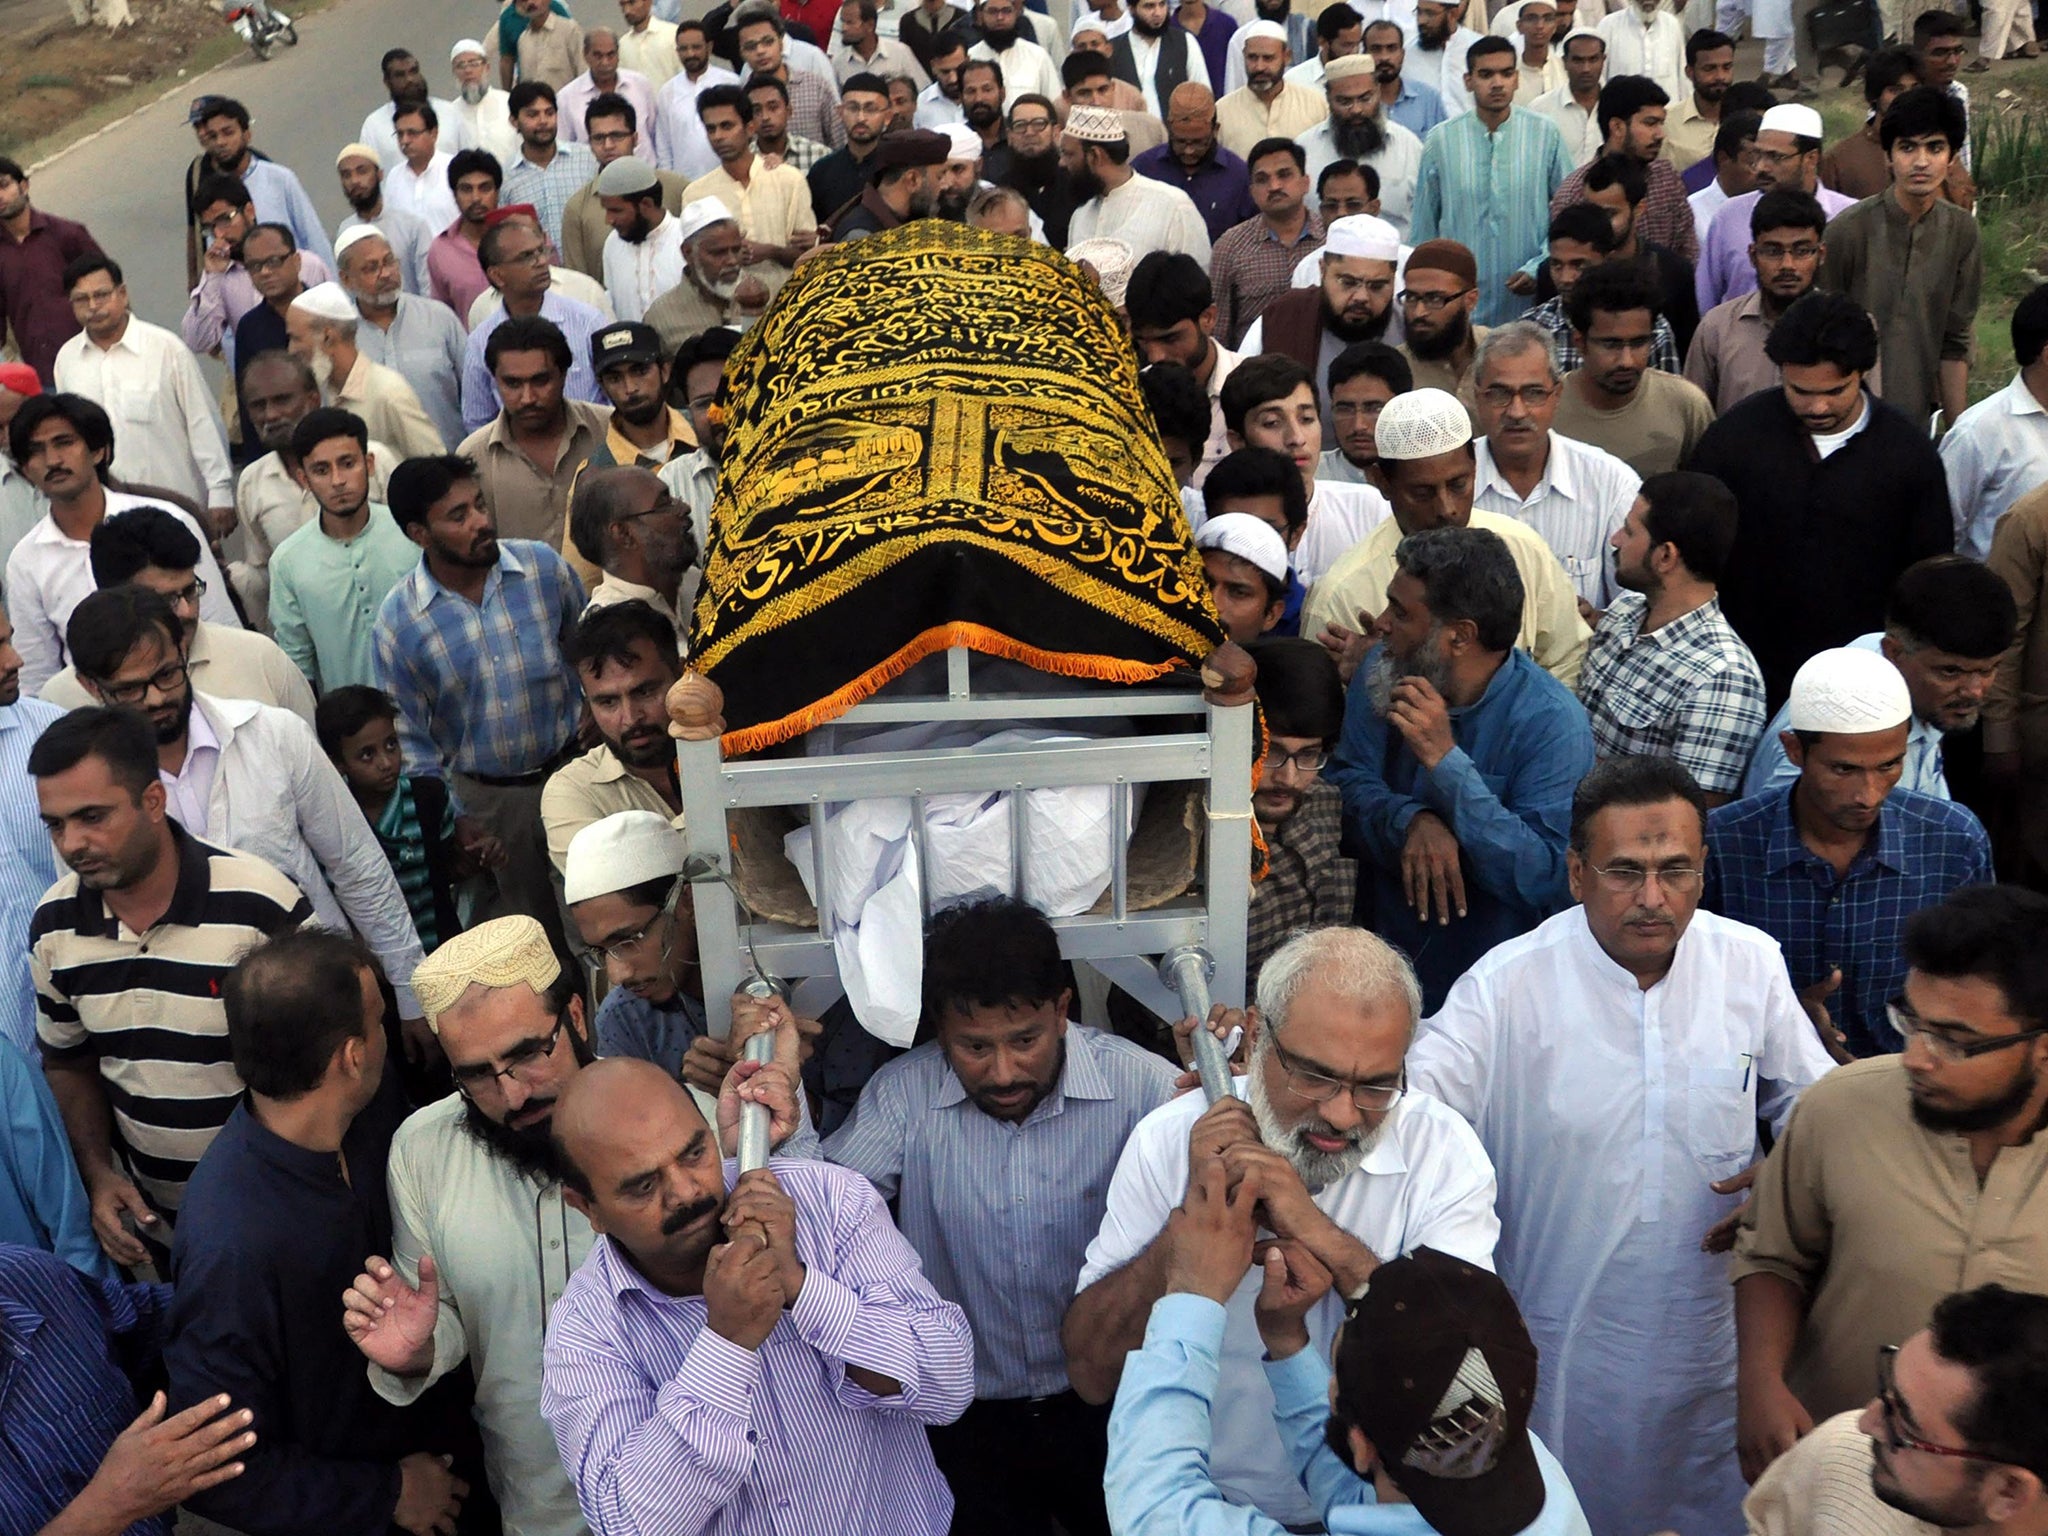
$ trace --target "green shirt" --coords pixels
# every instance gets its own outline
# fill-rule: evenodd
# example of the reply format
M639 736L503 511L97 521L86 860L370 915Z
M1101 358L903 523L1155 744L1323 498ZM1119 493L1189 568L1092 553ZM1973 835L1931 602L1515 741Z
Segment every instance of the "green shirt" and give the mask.
M418 932L423 952L431 954L441 941L427 853L427 839L419 822L416 802L409 780L402 775L374 828L407 903ZM440 841L454 837L454 811L451 803L444 809L443 824L436 835Z
M283 540L271 556L270 614L276 640L319 693L347 685L378 686L373 663L373 633L378 612L391 589L420 564L420 549L401 532L386 507L374 502L364 531L345 543L325 534L317 517Z

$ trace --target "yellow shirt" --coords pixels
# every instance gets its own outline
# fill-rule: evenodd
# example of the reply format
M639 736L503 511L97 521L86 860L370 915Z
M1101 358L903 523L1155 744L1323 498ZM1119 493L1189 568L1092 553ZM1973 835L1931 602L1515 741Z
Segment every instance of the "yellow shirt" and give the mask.
M679 829L684 825L682 816L671 809L657 790L623 764L608 746L602 744L558 769L544 784L541 802L541 815L552 863L558 873L565 873L568 848L576 833L597 820L624 810L650 810L670 820Z
M692 182L685 193L684 204L708 196L715 197L733 213L745 238L760 245L787 246L795 235L816 230L816 220L805 175L788 164L765 170L755 156L747 185L742 185L729 174L723 165Z
M1701 116L1692 93L1688 92L1670 105L1666 118L1666 134L1661 156L1682 172L1711 155L1720 124L1718 119L1711 120Z
M1294 139L1329 116L1325 95L1285 80L1270 103L1260 101L1248 85L1223 96L1217 104L1218 141L1241 158L1266 137Z

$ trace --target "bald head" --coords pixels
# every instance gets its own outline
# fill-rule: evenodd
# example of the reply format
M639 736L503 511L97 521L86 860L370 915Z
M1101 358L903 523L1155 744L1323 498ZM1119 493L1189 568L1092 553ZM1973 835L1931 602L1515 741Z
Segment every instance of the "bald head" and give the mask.
M650 1129L672 1122L704 1128L707 1124L685 1087L657 1065L634 1058L616 1057L595 1061L578 1073L557 1100L551 1132L569 1184L600 1200L610 1191L592 1177L594 1166L608 1167L646 1137Z
M1216 98L1209 87L1189 81L1175 87L1168 98L1167 119L1169 125L1177 120L1205 120L1213 115L1216 109Z

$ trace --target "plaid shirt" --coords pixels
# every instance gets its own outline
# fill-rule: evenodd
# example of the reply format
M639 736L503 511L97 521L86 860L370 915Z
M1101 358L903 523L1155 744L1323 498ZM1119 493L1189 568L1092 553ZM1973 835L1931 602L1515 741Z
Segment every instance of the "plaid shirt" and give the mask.
M781 153L783 163L790 166L807 175L811 168L820 160L832 152L826 145L792 131L787 135L784 149ZM761 147L757 142L756 151L761 153Z
M1834 1018L1859 1056L1901 1050L1902 1042L1885 1017L1885 1004L1900 994L1907 968L1901 949L1902 929L1911 914L1940 902L1960 887L1994 880L1989 839L1975 815L1960 805L1896 789L1883 804L1875 831L1843 877L1804 845L1795 824L1791 801L1794 791L1772 791L1718 808L1709 816L1707 876L1703 902L1708 909L1761 929L1780 942L1794 989L1805 989L1838 968L1843 975L1840 991L1826 1001Z
M1267 834L1269 871L1265 879L1252 885L1247 926L1247 979L1254 980L1266 960L1296 929L1352 923L1357 882L1357 862L1340 854L1342 795L1333 785L1319 780L1308 792L1296 813Z
M1564 295L1556 295L1530 311L1528 318L1549 330L1553 336L1560 372L1568 372L1581 366L1583 357L1564 307ZM1682 364L1674 333L1667 319L1660 314L1655 317L1651 363L1653 368L1675 375L1682 375Z
M1589 713L1598 757L1668 756L1683 764L1708 794L1736 795L1767 717L1764 684L1754 658L1712 600L1644 636L1640 631L1648 600L1637 592L1618 595L1594 632L1578 682L1578 692Z
M786 68L784 82L788 90L790 111L788 134L793 149L799 136L824 142L831 150L840 147L847 141L840 113L837 87L814 72L793 67ZM804 171L809 168L792 158L788 161Z
M531 204L536 210L542 227L551 244L559 251L565 211L570 198L594 178L599 168L593 153L586 145L558 141L554 158L546 167L537 166L522 154L507 165L500 205Z
M535 540L501 540L499 562L487 577L480 605L442 587L424 561L389 593L376 620L375 681L397 704L406 773L444 779L449 772L511 778L538 770L557 754L577 731L581 686L561 646L586 604L583 582L555 551Z
M1293 246L1283 244L1262 217L1253 217L1231 227L1213 241L1210 264L1213 297L1218 311L1217 334L1226 346L1235 347L1252 324L1272 302L1290 291L1293 272L1300 261L1321 248L1326 233L1320 215L1310 210Z
M1674 165L1661 156L1646 166L1647 193L1637 212L1636 231L1639 242L1662 245L1690 264L1698 264L1700 253L1698 229L1687 192ZM1584 185L1591 162L1574 170L1558 187L1550 200L1550 212L1553 217L1564 208L1584 200Z

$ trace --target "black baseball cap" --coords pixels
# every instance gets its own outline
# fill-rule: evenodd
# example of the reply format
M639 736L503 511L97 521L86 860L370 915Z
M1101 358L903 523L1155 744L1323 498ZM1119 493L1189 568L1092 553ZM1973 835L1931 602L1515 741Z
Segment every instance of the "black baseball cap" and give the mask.
M1538 1353L1514 1300L1496 1274L1425 1246L1375 1269L1365 1294L1350 1310L1335 1357L1338 1414L1370 1439L1389 1478L1441 1536L1514 1536L1535 1522L1545 1505L1545 1487L1527 1427L1537 1384Z
M593 374L602 374L606 369L625 363L658 363L662 360L659 335L652 327L640 322L624 322L600 328L591 338Z

